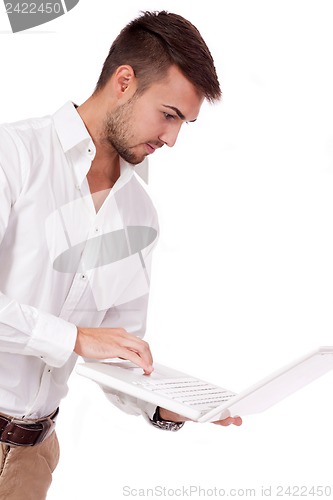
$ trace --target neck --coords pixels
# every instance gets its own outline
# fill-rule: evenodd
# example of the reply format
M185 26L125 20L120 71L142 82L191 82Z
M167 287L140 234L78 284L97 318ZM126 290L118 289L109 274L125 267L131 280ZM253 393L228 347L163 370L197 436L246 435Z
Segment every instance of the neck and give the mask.
M103 128L105 119L103 102L99 102L101 98L92 94L90 98L77 108L77 110L87 129L96 147L96 154L89 171L87 177L90 184L98 185L104 189L111 188L120 175L120 162L119 155L109 143L105 141Z

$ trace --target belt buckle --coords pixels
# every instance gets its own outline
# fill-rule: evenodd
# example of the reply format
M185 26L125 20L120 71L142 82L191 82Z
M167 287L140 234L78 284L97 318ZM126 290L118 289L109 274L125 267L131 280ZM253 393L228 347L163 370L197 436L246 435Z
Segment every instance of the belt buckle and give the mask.
M12 418L14 419L9 420L1 434L1 441L8 444L18 446L33 446L43 441L47 436L49 432L54 426L52 420L47 420L31 423L27 423L19 419ZM28 433L28 439L26 438Z

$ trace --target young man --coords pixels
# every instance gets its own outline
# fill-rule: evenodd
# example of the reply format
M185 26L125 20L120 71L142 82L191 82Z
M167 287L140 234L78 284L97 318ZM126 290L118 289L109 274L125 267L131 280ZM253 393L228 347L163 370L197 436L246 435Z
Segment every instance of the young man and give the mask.
M150 348L143 339L148 298L151 255L157 240L158 224L155 210L146 192L134 173L134 165L144 164L146 157L165 145L173 147L183 123L197 120L203 99L219 100L221 93L211 54L196 28L183 17L164 12L145 13L125 27L112 45L93 95L79 107L69 102L52 116L4 125L0 129L0 463L0 497L11 500L44 499L59 457L54 422L60 401L67 393L67 381L78 355L92 359L118 357L131 360L149 374L153 370ZM119 394L108 394L110 400L126 411L143 415L156 426L173 430L180 428L185 418ZM240 424L241 419L228 419L216 423L221 425Z

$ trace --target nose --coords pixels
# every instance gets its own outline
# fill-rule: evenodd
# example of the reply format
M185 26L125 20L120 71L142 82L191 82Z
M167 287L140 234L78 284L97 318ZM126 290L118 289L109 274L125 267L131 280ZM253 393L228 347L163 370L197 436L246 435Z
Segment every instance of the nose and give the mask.
M170 147L174 146L177 140L180 130L182 123L179 124L170 126L166 129L164 130L162 134L159 135L159 139L165 144Z

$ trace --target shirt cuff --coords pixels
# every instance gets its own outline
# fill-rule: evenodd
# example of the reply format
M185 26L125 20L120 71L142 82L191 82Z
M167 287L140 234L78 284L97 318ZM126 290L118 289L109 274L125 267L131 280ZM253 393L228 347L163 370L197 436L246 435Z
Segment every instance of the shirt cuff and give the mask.
M156 404L154 404L142 401L140 406L141 412L142 415L147 422L151 424L157 408Z
M113 389L108 388L101 386L102 390L109 401L115 406L126 413L137 416L142 415L148 422L152 418L154 414L156 409L156 405L146 402L137 398Z
M184 426L184 422L155 421L154 418L157 408L156 404L149 403L145 401L123 393L119 391L109 390L108 388L102 387L103 391L110 402L123 411L129 414L136 415L142 415L145 420L151 425L162 430L173 431L177 431Z
M77 326L53 315L35 310L36 314L35 323L31 336L27 344L27 350L30 354L41 357L46 364L57 368L62 367L73 353L77 336Z

